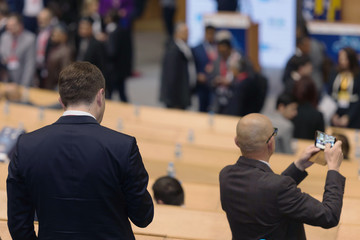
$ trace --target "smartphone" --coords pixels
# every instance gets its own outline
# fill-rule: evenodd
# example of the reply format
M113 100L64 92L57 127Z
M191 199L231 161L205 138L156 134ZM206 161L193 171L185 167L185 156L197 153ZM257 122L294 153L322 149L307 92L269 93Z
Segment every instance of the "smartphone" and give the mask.
M336 140L336 138L334 136L328 135L325 133L320 131L316 131L315 136L315 146L323 150L325 149L325 145L328 143L332 144L331 145L331 147L335 144Z

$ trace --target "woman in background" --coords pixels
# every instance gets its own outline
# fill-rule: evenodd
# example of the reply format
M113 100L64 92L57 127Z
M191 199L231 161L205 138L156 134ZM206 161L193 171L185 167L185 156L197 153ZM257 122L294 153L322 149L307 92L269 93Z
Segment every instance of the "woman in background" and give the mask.
M337 104L338 109L332 118L332 123L334 126L341 127L360 128L360 104L359 100L360 88L360 69L357 54L353 48L347 47L339 51L338 58L338 65L336 74L334 74L331 82L330 83L330 90L329 95L333 97Z

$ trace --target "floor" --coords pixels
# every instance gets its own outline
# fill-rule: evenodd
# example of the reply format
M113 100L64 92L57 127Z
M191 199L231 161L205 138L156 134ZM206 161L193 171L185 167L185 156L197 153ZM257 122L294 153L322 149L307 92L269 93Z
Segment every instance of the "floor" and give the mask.
M135 69L140 75L136 77L129 78L127 82L127 89L130 102L137 105L143 105L160 107L164 107L159 101L160 77L162 56L163 56L166 39L165 35L160 32L138 32L140 31L134 33L135 47ZM263 109L263 112L273 111L275 99L281 90L280 83L281 70L277 69L263 69L263 74L269 78L269 88L267 100ZM196 97L193 97L192 105L189 111L196 111L198 107L198 103ZM119 98L115 95L114 100Z

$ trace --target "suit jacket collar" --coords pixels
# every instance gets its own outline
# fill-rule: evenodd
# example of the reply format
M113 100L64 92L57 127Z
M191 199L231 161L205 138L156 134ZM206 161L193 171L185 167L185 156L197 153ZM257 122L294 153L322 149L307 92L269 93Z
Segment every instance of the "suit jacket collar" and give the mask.
M59 118L54 124L99 124L93 117L87 116L63 116Z
M259 161L260 160L250 159L242 156L238 159L237 164L240 165L246 165L251 167L260 169L264 171L265 172L273 172L271 168L267 165Z

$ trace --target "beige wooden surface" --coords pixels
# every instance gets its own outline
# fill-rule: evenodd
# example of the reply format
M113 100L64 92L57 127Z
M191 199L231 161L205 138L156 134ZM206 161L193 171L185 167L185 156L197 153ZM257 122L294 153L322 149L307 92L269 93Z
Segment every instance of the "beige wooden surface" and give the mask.
M229 230L226 218L221 208L218 185L218 174L223 167L236 162L240 153L233 143L234 130L239 117L213 116L214 125L209 125L209 114L189 112L148 107L139 107L131 105L113 102L107 102L103 125L118 130L136 137L146 167L151 178L148 189L151 193L151 184L156 178L166 174L168 162L174 162L177 178L182 181L185 192L185 206L181 208L177 207L156 206L155 219L149 228L134 230L140 234L155 234L159 236L167 236L188 239L193 237L197 239L230 239ZM360 183L358 179L358 163L354 158L354 146L351 153L352 159L342 164L341 173L347 178L344 203L340 227L327 230L315 227L306 226L307 235L309 239L356 239L352 237L359 233L360 199ZM14 104L9 104L9 114L5 115L3 110L5 102L0 100L0 127L9 126L15 127L22 123L28 132L56 121L61 115L63 110L44 110L44 118L40 119L41 108ZM314 164L308 171L310 175L299 185L303 191L316 196L320 201L323 192L327 167ZM298 148L295 155L274 154L270 162L272 168L276 173L280 173L301 154L305 147L314 143L311 141L297 141ZM0 164L0 206L0 219L6 219L6 188L7 164ZM37 90L31 90L29 98L41 105L48 105L56 103L58 97L56 93ZM352 143L355 138L354 130L340 129L340 132L345 134ZM181 158L175 158L175 143L180 143L182 147L182 154ZM188 141L189 130L195 134L192 142ZM118 129L120 121L121 129ZM137 239L142 239L140 235Z

